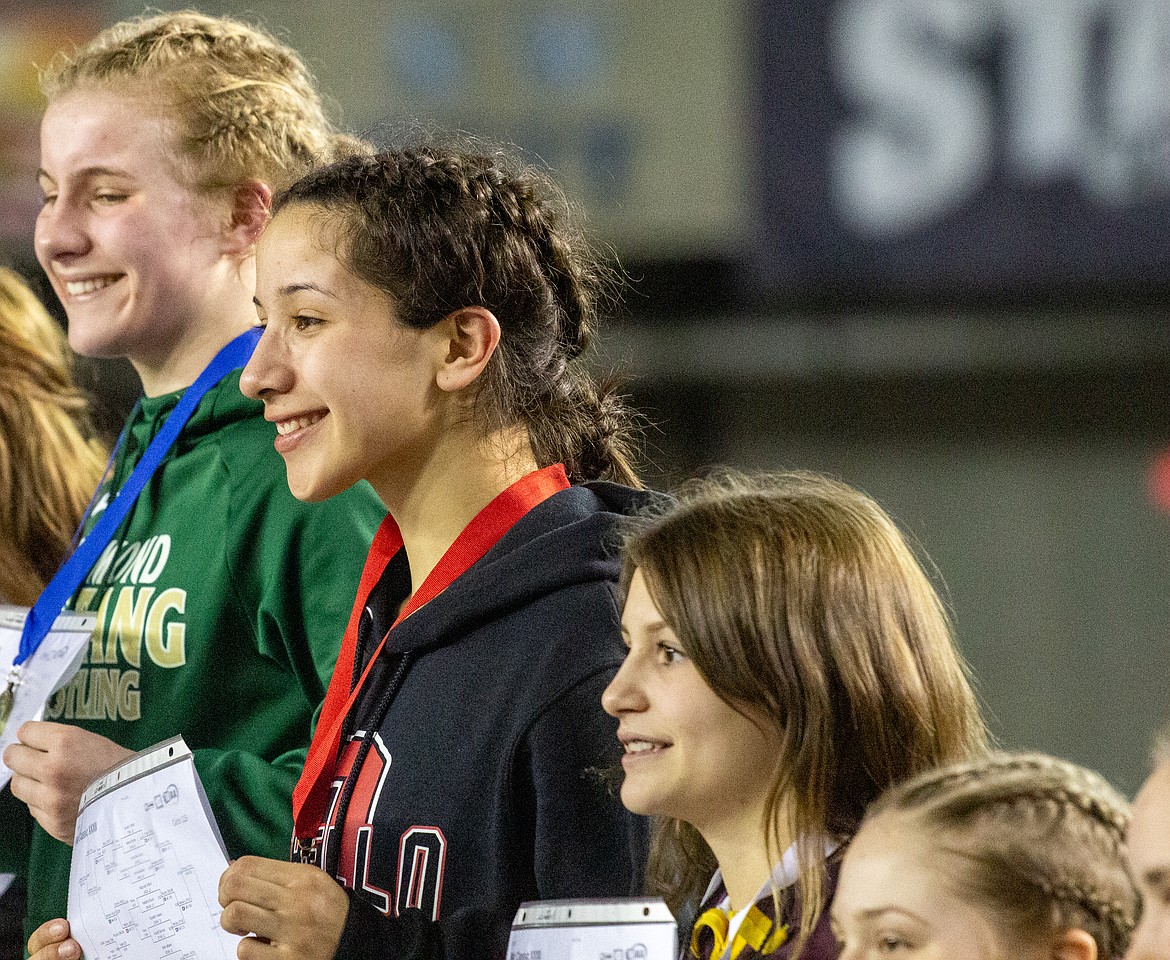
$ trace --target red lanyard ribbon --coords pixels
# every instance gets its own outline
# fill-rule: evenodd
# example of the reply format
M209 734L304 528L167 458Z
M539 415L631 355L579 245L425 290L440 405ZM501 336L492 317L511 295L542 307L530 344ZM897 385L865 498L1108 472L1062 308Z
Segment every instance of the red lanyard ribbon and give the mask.
M310 840L324 820L329 791L340 747L342 725L394 629L403 620L438 595L490 550L518 520L540 503L569 486L563 465L555 464L526 475L498 495L471 520L406 604L370 659L356 685L352 682L360 620L370 595L394 555L403 547L402 537L393 518L388 514L377 531L363 570L354 606L343 639L339 656L323 705L321 715L308 753L304 770L292 796L296 836L302 840Z

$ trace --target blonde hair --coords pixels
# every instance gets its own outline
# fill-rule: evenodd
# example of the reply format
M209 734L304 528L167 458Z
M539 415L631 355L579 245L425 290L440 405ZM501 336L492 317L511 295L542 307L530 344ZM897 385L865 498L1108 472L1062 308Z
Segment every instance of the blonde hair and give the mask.
M41 74L41 88L50 102L76 90L96 85L132 95L139 93L171 124L177 139L179 159L191 183L206 192L233 187L255 177L278 191L289 185L318 162L365 149L357 140L337 134L325 114L313 77L297 53L258 27L227 16L213 17L190 10L124 20L106 29L80 50L59 55Z
M0 594L10 602L30 606L70 551L72 535L103 472L106 454L94 436L84 394L74 385L70 355L63 332L20 278L11 270L0 268Z
M677 505L633 534L625 548L623 580L626 589L635 569L641 571L656 606L711 689L733 707L749 706L774 726L782 743L774 770L760 773L771 779L767 813L769 854L777 860L782 836L796 839L801 922L793 957L813 931L826 905L825 839L848 840L861 821L866 805L888 786L927 769L986 752L987 733L942 602L895 524L872 499L844 484L808 472L748 477L730 473L683 487ZM655 825L648 874L650 886L676 908L699 897L715 864L699 832L686 823L665 819Z
M1037 753L997 753L984 760L930 772L884 794L870 811L866 821L895 817L940 854L936 862L951 878L962 893L994 912L996 924L1023 942L1073 929L1084 930L1095 939L1101 960L1121 960L1135 923L1138 898L1126 866L1125 839L1130 810L1124 798L1095 772L1065 761Z

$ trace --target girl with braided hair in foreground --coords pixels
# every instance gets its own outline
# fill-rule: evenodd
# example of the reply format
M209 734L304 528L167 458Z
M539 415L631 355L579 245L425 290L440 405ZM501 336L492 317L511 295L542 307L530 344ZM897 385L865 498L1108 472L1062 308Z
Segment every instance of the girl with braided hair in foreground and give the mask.
M985 760L931 772L886 792L872 807L846 855L832 914L833 929L842 948L841 960L860 960L882 956L937 958L948 960L1121 960L1126 951L1137 913L1137 896L1125 862L1125 835L1129 820L1128 803L1096 773L1046 755L998 753Z
M511 920L524 899L630 895L638 890L645 857L644 824L624 810L596 771L616 765L619 744L598 700L622 657L616 596L618 527L648 501L629 465L630 419L619 398L594 383L582 358L606 287L560 193L545 177L505 157L430 144L371 157L352 157L312 173L278 197L258 251L257 311L265 331L241 379L244 392L263 401L295 496L320 501L367 479L390 511L371 549L338 664L294 801L294 864L245 856L221 879L222 926L241 935L240 958L420 957L495 958L504 956Z

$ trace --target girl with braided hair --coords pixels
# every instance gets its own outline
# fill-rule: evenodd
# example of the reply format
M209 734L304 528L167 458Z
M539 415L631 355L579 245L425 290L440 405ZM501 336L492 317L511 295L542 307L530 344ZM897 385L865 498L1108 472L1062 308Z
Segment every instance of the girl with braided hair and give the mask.
M981 761L935 770L892 789L873 805L846 855L831 920L845 960L895 956L968 960L1121 960L1126 951L1137 914L1137 896L1125 860L1125 837L1129 819L1128 803L1095 772L1042 754L996 753Z
M619 720L618 736L624 746L622 800L630 810L656 817L649 868L650 890L664 896L680 918L697 919L685 942L684 960L832 960L836 953L827 916L843 848L857 828L867 803L892 784L943 763L970 759L985 752L987 735L943 606L896 525L872 499L841 483L810 473L745 476L729 473L685 486L675 506L636 529L625 545L623 630L629 654L603 698L604 708Z
M625 519L650 501L631 470L629 417L617 396L595 384L582 357L606 290L605 277L577 229L562 195L546 177L506 156L432 142L371 157L352 157L311 173L275 199L273 219L259 243L257 306L264 334L241 379L244 392L263 401L295 496L319 501L367 479L390 511L371 549L338 664L294 801L293 864L245 856L221 880L222 925L244 938L240 957L501 958L517 907L526 900L637 893L645 860L645 826L623 808L597 771L617 765L618 744L599 697L620 663L617 534Z
M1170 960L1170 725L1157 736L1153 753L1153 771L1134 799L1132 819L1127 836L1129 865L1142 900L1141 919L1133 934L1126 960Z
M28 928L65 913L74 824L82 791L97 775L141 749L180 732L188 741L230 855L287 851L291 794L305 757L311 719L322 701L338 650L336 626L349 608L360 563L384 510L368 488L358 488L325 505L304 505L291 496L260 405L239 393L239 371L254 341L254 245L268 217L271 194L352 142L333 131L301 58L262 30L237 20L181 11L121 22L51 63L41 77L48 104L42 121L39 181L44 200L35 231L36 253L67 313L70 345L82 355L129 358L146 394L130 416L86 530L107 510L122 511L117 495L135 472L146 484L80 584L63 587L74 607L95 612L99 623L84 665L46 707L45 722L24 723L3 756L14 777L0 800L0 871L24 874L28 884ZM165 427L172 429L191 412L151 473L146 449ZM29 855L13 863L30 828Z

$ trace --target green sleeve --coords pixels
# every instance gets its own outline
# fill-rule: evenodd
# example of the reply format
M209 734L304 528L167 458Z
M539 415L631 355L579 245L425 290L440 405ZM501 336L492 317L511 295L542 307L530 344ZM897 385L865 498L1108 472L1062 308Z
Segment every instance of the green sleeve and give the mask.
M233 544L226 545L241 623L239 642L253 643L261 655L285 668L298 690L256 690L255 725L282 724L295 731L272 756L261 756L249 750L246 742L195 750L195 763L231 856L248 853L285 859L292 831L291 796L304 764L313 718L317 715L331 676L369 546L386 510L365 482L322 503L301 503L290 495L280 462L279 485L260 483L251 473L240 478L231 498Z

